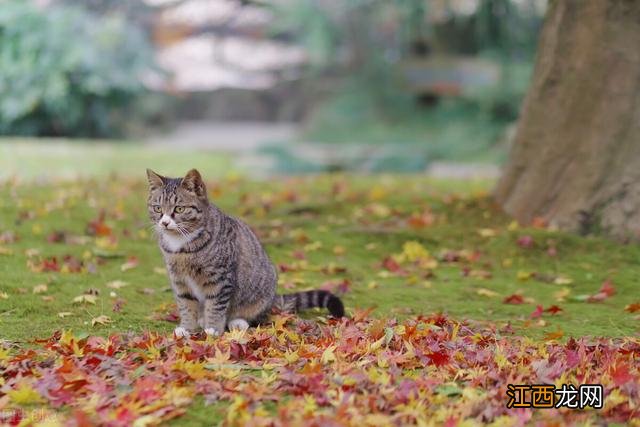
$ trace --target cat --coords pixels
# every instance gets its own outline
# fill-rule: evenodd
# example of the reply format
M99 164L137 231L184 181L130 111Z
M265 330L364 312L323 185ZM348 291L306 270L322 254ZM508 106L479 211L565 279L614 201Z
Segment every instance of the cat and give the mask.
M227 329L246 329L266 321L273 307L287 313L314 307L326 307L333 317L344 317L344 305L338 297L325 290L315 290L284 295L276 295L277 272L253 231L241 220L227 215L209 201L205 185L199 172L195 169L190 170L183 178L167 178L147 169L149 192L147 203L149 216L157 232L158 242L163 255L180 316L180 325L173 330L177 337L188 337L202 328L207 335L219 335Z

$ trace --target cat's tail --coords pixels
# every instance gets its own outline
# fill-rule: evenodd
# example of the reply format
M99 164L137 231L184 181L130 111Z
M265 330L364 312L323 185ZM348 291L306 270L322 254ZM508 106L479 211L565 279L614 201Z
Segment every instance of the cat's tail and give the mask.
M333 317L342 317L345 315L344 306L340 298L328 291L324 290L312 290L310 291L300 292L289 294L275 296L274 307L282 311L294 313L305 309L317 307L327 309Z

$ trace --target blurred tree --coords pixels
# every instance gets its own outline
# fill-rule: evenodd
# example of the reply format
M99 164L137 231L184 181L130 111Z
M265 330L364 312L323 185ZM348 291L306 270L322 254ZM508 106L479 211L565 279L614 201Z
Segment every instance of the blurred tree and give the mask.
M640 238L640 48L640 2L624 0L585 1L581 0L555 0L550 3L541 36L533 83L526 98L509 160L495 193L497 199L507 212L526 225L537 217L557 227L586 233L601 230L620 238Z
M54 5L46 9L39 9L29 2L0 2L0 129L0 134L52 136L79 136L102 137L119 136L131 113L130 107L136 97L145 91L142 81L143 75L151 69L152 60L150 47L141 33L127 25L126 21L115 14L97 17L80 8L58 5Z
M501 120L510 121L514 119L524 91L515 89L526 85L527 79L522 84L511 81L524 73L511 74L513 62L529 62L534 53L541 18L534 0L489 0L465 3L471 6L463 13L453 0L354 0L334 1L290 0L273 5L276 20L275 33L286 32L293 34L309 53L313 74L323 73L344 78L347 86L344 90L364 93L372 102L371 110L383 119L401 117L415 107L415 94L409 92L401 68L405 61L434 54L487 56L502 66L504 77L499 88L483 92L482 104Z

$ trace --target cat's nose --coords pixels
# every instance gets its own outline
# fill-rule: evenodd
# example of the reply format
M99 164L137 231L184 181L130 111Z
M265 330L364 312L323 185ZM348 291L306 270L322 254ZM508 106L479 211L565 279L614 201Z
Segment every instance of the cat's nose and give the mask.
M165 228L169 226L170 222L169 224L169 221L165 220L162 220L161 223L161 225L165 227Z

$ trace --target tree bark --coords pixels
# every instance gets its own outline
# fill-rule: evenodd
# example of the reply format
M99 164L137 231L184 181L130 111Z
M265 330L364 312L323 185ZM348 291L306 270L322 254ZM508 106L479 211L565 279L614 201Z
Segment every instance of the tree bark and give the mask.
M533 81L524 102L509 158L495 192L496 199L506 211L522 223L529 223L539 217L552 226L583 233L601 231L618 238L640 239L640 0L556 0L550 2L540 40Z

